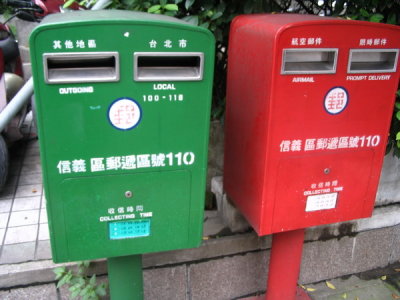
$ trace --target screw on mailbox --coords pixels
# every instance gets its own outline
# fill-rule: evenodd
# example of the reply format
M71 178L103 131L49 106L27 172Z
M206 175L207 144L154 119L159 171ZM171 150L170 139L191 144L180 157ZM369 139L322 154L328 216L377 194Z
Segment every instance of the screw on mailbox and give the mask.
M324 174L330 174L331 171L330 168L325 168L324 170Z
M127 198L131 198L133 195L134 194L130 191L126 191L125 193L125 197Z

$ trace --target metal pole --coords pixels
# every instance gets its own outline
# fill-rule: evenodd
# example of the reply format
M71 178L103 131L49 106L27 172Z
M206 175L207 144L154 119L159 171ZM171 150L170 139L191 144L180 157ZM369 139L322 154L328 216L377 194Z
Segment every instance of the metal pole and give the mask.
M31 77L6 106L2 112L0 114L0 132L2 132L14 116L17 114L30 98L33 94L33 81Z
M109 0L100 0L96 2L91 9L92 10L100 10L105 8L113 1Z
M296 296L297 286L297 281L299 276L303 246L305 229L299 229L297 230L273 234L268 277L266 297L267 300L293 300L300 298Z
M110 290L111 300L143 300L143 287L142 264L142 255L132 255L130 256L116 257L107 259L108 271L108 275Z

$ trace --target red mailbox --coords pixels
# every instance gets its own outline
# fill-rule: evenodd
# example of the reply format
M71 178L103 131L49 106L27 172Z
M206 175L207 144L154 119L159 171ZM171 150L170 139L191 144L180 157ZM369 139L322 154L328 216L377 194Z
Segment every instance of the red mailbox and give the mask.
M324 224L369 217L372 213L386 145L395 96L399 81L398 62L400 43L400 29L394 26L367 22L336 19L305 15L274 14L270 15L246 15L237 17L232 23L230 36L228 70L224 187L230 198L241 211L259 235L264 235Z

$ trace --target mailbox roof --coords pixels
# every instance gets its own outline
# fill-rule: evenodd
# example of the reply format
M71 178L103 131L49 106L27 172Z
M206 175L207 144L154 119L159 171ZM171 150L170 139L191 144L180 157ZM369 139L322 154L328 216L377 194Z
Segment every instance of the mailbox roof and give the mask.
M233 22L242 22L242 25L254 26L259 27L259 30L265 30L271 32L278 32L295 26L314 25L340 24L347 25L351 24L375 27L381 27L386 29L390 28L398 30L398 26L357 20L348 20L337 17L331 17L302 14L291 14L286 13L282 14L257 14L241 15L235 18Z
M156 21L189 25L192 25L186 22L172 17L141 12L126 11L120 10L97 10L93 11L85 10L83 11L72 11L67 13L53 14L47 16L43 19L42 24L50 23L54 24L55 23L80 22L101 21L101 22L108 21L152 21L152 22Z

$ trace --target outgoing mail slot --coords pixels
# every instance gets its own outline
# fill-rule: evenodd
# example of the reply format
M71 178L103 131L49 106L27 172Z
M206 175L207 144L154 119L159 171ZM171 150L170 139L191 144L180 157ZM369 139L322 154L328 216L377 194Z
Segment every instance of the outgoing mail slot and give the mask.
M119 56L118 52L92 52L88 53L48 53L43 55L43 59L45 75L45 81L50 84L92 82L115 82L119 80Z
M399 80L398 54L400 45L399 35L400 29L390 25L303 15L272 14L238 16L232 23L230 39L228 67L224 187L230 199L241 211L259 235L275 233L370 216L373 209L392 114L395 95Z

